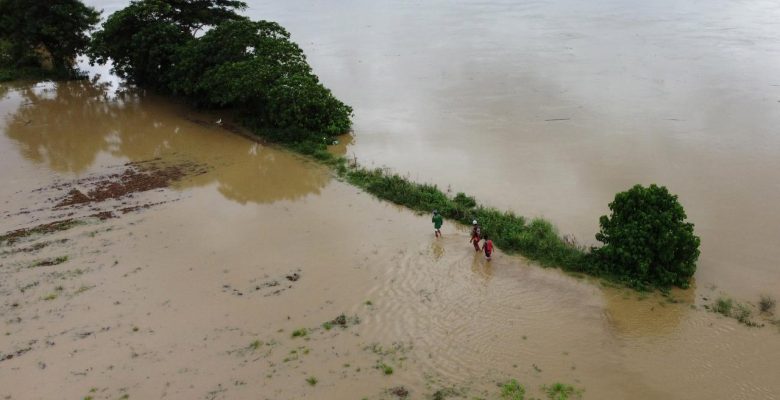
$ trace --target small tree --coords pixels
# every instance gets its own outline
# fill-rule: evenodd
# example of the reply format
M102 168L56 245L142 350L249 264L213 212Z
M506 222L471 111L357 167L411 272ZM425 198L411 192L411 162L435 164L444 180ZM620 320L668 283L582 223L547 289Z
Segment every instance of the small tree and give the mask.
M76 55L84 51L89 43L87 32L99 21L99 12L77 0L0 0L0 42L4 42L0 49L0 60L4 59L7 67L50 67L56 71L71 71Z
M694 224L685 221L687 217L682 206L675 195L670 194L667 189L653 184L648 187L637 185L625 192L618 193L609 205L611 216L601 216L600 221L601 230L595 238L605 244L601 247L593 250L599 268L606 272L625 279L636 285L651 285L661 287L679 286L686 288L696 269L696 264L699 254L700 239L694 233Z

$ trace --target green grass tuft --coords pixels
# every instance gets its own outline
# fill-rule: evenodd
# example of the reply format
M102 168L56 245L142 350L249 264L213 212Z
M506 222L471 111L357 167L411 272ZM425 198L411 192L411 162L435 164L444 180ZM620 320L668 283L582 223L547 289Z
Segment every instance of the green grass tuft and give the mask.
M391 366L384 363L380 363L375 367L378 369L383 372L384 375L389 375L393 374L394 370Z
M583 390L575 388L571 385L556 382L551 385L546 385L541 388L549 400L558 400L581 399Z
M520 385L516 379L512 379L507 382L500 385L500 395L502 400L524 400L525 394L525 388L521 385Z
M291 335L293 338L298 337L304 337L308 334L308 330L305 328L299 328L301 329L294 330Z

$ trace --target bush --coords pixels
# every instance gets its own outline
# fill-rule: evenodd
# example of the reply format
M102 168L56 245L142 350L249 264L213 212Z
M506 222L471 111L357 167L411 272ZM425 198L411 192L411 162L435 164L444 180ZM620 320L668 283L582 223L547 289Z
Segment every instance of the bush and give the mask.
M561 400L578 399L582 398L582 390L576 388L571 385L560 383L555 383L549 386L547 385L543 386L542 388L546 395L548 399L553 400Z
M600 217L600 231L595 238L605 244L601 247L593 250L593 254L598 267L605 272L637 285L646 285L666 288L675 285L686 289L696 269L700 240L693 232L694 224L685 221L687 217L676 196L669 193L667 189L653 184L648 187L637 185L625 192L618 193L609 205L612 215Z
M725 316L730 317L732 313L733 306L733 299L721 297L717 299L712 308L714 312L719 313Z
M501 385L501 400L524 400L525 396L525 388L514 379L511 380Z
M763 313L767 313L772 314L774 310L776 303L772 297L768 295L761 295L759 303L759 310Z

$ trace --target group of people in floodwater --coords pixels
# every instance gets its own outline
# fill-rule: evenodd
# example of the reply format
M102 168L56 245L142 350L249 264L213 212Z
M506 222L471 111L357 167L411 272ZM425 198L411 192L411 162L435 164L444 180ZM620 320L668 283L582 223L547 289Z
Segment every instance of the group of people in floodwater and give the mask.
M477 220L475 219L472 224L472 228L469 243L473 244L475 252L484 251L487 261L491 260L491 256L493 251L493 243L490 239L487 234L483 235ZM432 220L435 229L434 233L436 238L442 237L441 228L443 224L443 218L437 210L434 210ZM484 241L483 243L480 247L480 241Z

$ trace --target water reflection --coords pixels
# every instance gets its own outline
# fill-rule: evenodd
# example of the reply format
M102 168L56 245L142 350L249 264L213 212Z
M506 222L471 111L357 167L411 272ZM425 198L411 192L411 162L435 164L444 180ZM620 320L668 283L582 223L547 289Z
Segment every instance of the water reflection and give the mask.
M205 186L215 184L218 191L226 198L239 203L266 203L282 200L294 200L310 194L317 194L331 180L328 170L291 154L259 144L224 130L211 121L212 117L193 114L187 108L156 97L133 91L120 91L109 98L106 86L88 80L58 84L42 84L11 89L0 105L0 110L9 110L2 132L15 143L17 149L25 159L60 173L79 176L100 167L105 156L113 164L128 161L138 161L158 157L175 160L190 160L207 164L214 168L208 173L183 181L180 188Z

